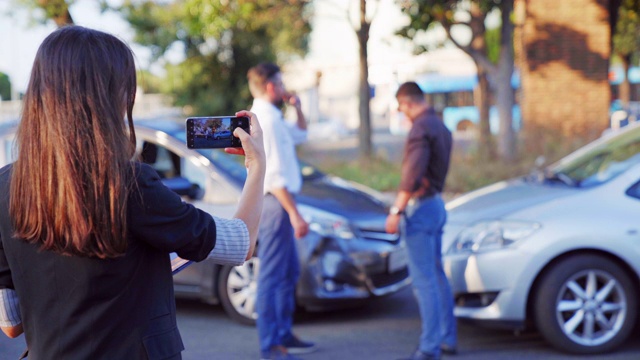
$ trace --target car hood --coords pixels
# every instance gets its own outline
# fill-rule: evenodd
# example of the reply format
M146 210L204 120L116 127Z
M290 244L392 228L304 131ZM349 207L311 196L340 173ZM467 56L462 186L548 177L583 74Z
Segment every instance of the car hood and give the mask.
M575 194L581 190L564 185L557 185L532 181L528 181L522 178L500 182L468 193L447 203L448 217L448 222L454 224L469 224L484 219L497 219L526 208Z
M364 223L371 221L378 222L382 219L383 225L387 215L386 205L379 194L372 190L360 185L354 184L343 179L331 176L323 176L313 179L304 181L303 187L297 199L300 203L342 216L353 222L366 226Z

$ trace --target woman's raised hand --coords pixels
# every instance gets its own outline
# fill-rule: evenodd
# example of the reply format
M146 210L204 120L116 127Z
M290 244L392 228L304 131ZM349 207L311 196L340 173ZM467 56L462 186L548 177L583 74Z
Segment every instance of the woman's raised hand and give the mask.
M245 116L250 118L250 130L251 134L247 134L243 129L239 127L234 130L233 135L239 138L242 144L242 148L225 148L225 152L232 154L245 155L245 165L249 170L253 166L258 166L263 169L266 163L262 134L262 130L255 114L245 110L241 110L234 115L239 116Z

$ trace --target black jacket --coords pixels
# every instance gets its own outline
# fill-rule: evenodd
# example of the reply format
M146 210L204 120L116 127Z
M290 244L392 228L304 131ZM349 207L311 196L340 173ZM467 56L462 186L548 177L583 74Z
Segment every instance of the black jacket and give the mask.
M0 170L0 288L15 288L20 301L22 318L30 359L179 359L184 348L176 323L176 313L169 253L176 252L183 258L199 261L205 259L215 244L215 223L210 215L188 204L161 183L155 171L147 165L135 164L136 187L131 193L128 204L129 249L125 255L116 259L101 260L96 258L64 256L48 251L39 251L38 247L13 237L9 211L9 188L11 165Z

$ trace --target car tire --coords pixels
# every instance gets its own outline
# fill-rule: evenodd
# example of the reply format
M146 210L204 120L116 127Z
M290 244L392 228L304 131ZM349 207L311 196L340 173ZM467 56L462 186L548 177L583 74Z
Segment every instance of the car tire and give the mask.
M629 336L635 325L637 313L637 289L627 273L613 261L605 257L596 255L580 255L567 258L554 265L542 278L534 298L535 323L540 332L548 342L561 351L580 354L601 353L611 351L623 343Z
M259 263L259 258L255 256L240 266L223 266L219 274L218 285L218 292L220 301L226 313L234 320L242 324L250 325L254 325L257 318L256 306L257 286Z

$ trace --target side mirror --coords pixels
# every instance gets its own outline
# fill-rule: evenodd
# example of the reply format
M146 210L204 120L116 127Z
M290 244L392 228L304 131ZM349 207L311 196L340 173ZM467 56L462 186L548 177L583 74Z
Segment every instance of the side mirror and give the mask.
M204 190L200 188L199 184L191 183L188 179L181 177L175 177L173 178L167 178L161 179L162 183L170 189L176 193L181 196L186 196L192 200L201 200L204 196Z

